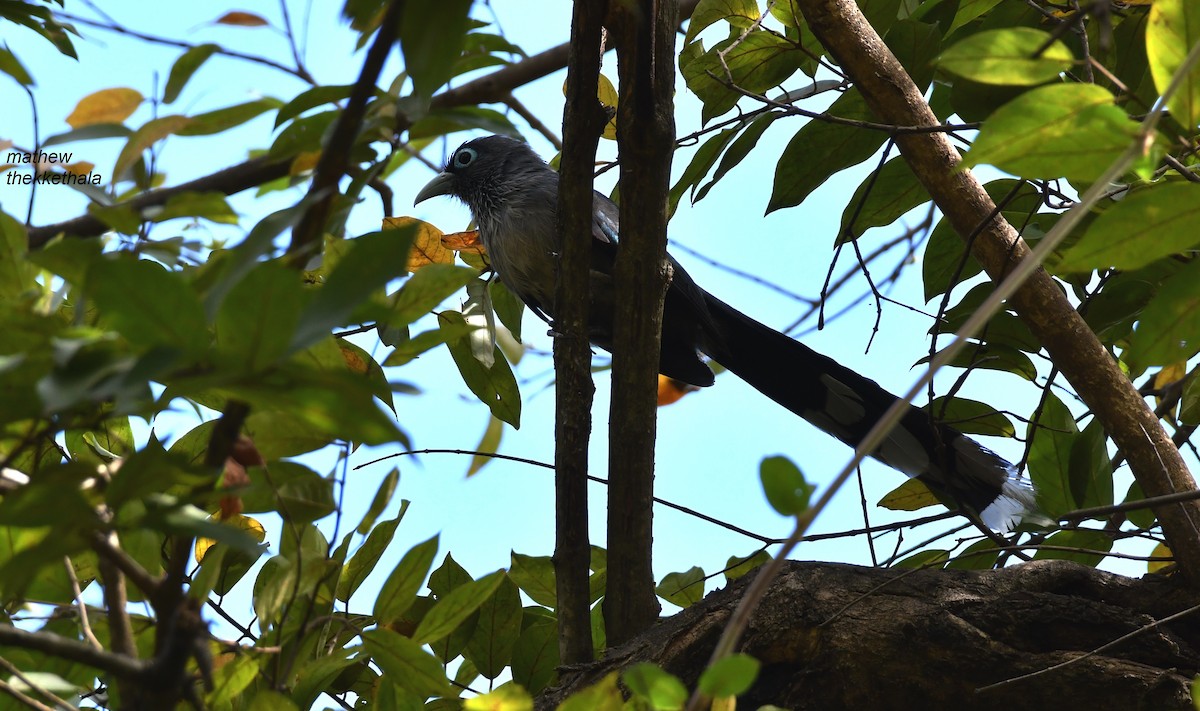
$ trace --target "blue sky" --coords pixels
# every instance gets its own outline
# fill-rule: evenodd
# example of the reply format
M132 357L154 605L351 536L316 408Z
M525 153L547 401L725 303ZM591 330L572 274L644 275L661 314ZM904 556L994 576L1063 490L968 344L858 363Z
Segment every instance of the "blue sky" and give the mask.
M656 491L663 498L765 535L784 538L792 525L769 508L757 482L762 457L781 453L798 463L810 480L822 486L848 461L851 451L728 375L720 376L715 386L660 411ZM403 473L397 496L414 501L380 570L385 572L408 547L440 531L443 546L476 577L508 564L510 551L547 556L553 547L553 487L548 470L498 460L467 480L468 456L425 455L394 459L350 471L345 514L352 527L393 465ZM671 224L670 239L715 261L811 297L817 296L827 273L841 211L875 159L826 183L798 207L765 215L777 158L804 118L776 120L750 157L696 205L682 203ZM81 97L101 89L128 85L150 96L182 52L81 25L80 63L59 55L35 35L5 24L3 39L33 72L41 138L67 130L64 119ZM911 365L927 354L930 317L885 302L878 332L870 298L853 312L804 337L806 344L875 379L895 393L907 389L918 375ZM396 396L399 420L417 448L474 449L489 420L487 409L469 394L444 349L388 374L421 387L419 396ZM223 27L211 23L226 10L249 10L282 25L277 3L166 3L147 13L145 2L108 0L103 10L129 28L196 43L211 42L289 63L291 54L283 37L272 29ZM216 55L195 75L179 100L158 113L199 113L268 95L287 101L305 88L304 83L275 70ZM755 551L757 542L660 506L656 511L655 549L657 577L697 565L712 574L730 557ZM246 159L247 151L271 144L272 114L213 138L169 138L159 158L171 185ZM527 355L518 367L524 401L521 430L506 429L500 452L547 462L553 459L552 365L548 357ZM354 51L355 35L339 21L340 2L314 0L306 43L306 64L322 84L347 84L356 79L363 53ZM497 0L474 9L477 18L493 22L530 55L568 38L570 2L530 3L519 0ZM782 329L805 310L804 305L675 249L675 255L701 285L759 320ZM464 207L445 198L411 206L412 198L433 173L413 160L390 179L398 215L414 215L450 232L466 228L469 217ZM974 373L961 394L1014 412L1031 411L1039 391L1011 374ZM34 143L29 100L8 77L0 77L1 136L27 148ZM232 199L243 220L237 228L205 224L191 229L236 241L261 216L295 199L296 191L257 199L247 192ZM515 92L551 128L561 125L563 71ZM66 219L84 212L85 199L65 187L42 186L33 212L34 225ZM872 525L907 517L876 509L873 503L905 479L881 464L866 462L861 482ZM817 522L815 533L864 526L860 494L853 480ZM866 538L801 545L796 557L871 564ZM595 412L591 471L603 476L607 449L608 379L599 374ZM121 142L108 140L68 145L107 178ZM918 259L887 295L918 310L937 310L923 303ZM682 136L699 128L700 104L677 77L677 133ZM356 235L377 229L382 215L377 200L368 199L353 215L348 230ZM24 220L29 193L0 183L0 207ZM592 485L592 542L604 545L604 488ZM860 241L865 254L918 220L910 215L900 223L870 232ZM539 320L526 318L526 344L547 353L552 346ZM905 535L902 548L960 523L952 520ZM159 433L190 427L186 416L167 414L154 423ZM458 134L424 152L438 163L468 134ZM831 314L867 289L861 278L830 303ZM1013 461L1021 456L1021 443L991 439L986 444ZM366 607L383 576L377 572L355 598L353 608ZM395 451L381 448L354 452L353 467ZM677 151L673 171L680 175L695 146ZM554 149L533 131L525 133L547 159ZM126 124L137 127L154 115L145 105ZM188 226L176 221L158 229L156 237L167 237ZM902 257L898 251L872 272L878 279ZM292 2L294 24L304 25L306 3ZM330 456L304 460L324 474L332 464ZM386 83L402 66L394 52L384 73ZM68 11L95 18L88 7L68 1ZM854 263L849 250L837 264L838 275ZM896 538L880 543L880 558L891 554ZM615 57L608 55L604 71L615 80ZM601 158L615 156L615 144L602 145ZM611 190L611 172L600 180L601 191ZM943 393L957 372L937 380ZM798 74L787 88L803 86ZM458 307L454 297L443 308Z

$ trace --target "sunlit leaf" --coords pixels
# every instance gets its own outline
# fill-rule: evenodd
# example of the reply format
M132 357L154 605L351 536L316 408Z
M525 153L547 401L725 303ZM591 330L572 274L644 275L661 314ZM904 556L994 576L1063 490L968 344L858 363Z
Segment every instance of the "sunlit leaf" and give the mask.
M1188 51L1200 41L1200 7L1190 0L1155 0L1149 10L1149 23L1146 30L1146 50L1155 87L1161 95L1165 92L1173 76L1182 66ZM1200 122L1200 67L1193 64L1184 81L1168 101L1168 106L1173 116L1187 129L1195 129Z
M72 128L77 129L95 124L120 124L136 110L143 100L141 93L132 88L112 88L95 92L81 99L72 112L65 120Z
M1063 42L1052 37L1048 32L1026 27L1013 27L979 32L968 36L945 51L940 57L939 66L946 71L982 83L1032 86L1052 80L1073 64L1073 55Z
M1137 126L1128 120L1126 113L1113 104L1113 97L1108 90L1094 84L1053 84L1031 90L1002 106L985 121L975 142L964 158L964 166L991 164L1004 171L1027 178L1056 178L1064 176L1072 180L1093 181L1129 146L1137 134Z

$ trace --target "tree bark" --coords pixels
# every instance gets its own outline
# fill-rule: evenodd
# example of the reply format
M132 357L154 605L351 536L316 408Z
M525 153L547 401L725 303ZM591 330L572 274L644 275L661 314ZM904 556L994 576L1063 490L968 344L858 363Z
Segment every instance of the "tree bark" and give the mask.
M613 271L616 295L609 445L608 576L604 608L607 640L610 646L629 639L654 623L660 609L655 591L652 564L652 510L658 374L663 302L669 277L666 268L667 197L674 140L674 40L677 12L675 0L643 0L637 3L613 3L609 26L618 45L619 96L616 133L620 152L621 244Z
M594 385L590 373L591 355L587 323L593 204L593 169L599 137L608 119L598 99L598 89L605 3L586 0L574 0L563 126L563 143L558 201L558 231L561 248L555 295L554 351L556 408L555 437L556 542L554 555L560 659L565 665L591 661L593 650L590 613L588 516L587 493L588 452Z
M794 711L840 709L971 709L975 711L1054 708L1060 711L1108 709L1191 710L1190 683L1200 668L1200 614L1188 614L1149 628L1154 622L1200 606L1200 595L1189 589L1181 577L1152 576L1130 579L1066 561L1039 561L1019 566L987 571L880 569L828 563L790 562L773 584L750 623L740 649L763 664L755 684L738 701L739 709L771 704ZM604 661L562 674L560 685L537 698L537 709L550 709L574 691L596 682L607 673L644 660L658 663L693 689L718 637L747 586L744 577L619 648L610 650ZM1034 676L1016 679L1066 662L1072 663ZM1127 635L1131 636L1090 656L1084 656Z

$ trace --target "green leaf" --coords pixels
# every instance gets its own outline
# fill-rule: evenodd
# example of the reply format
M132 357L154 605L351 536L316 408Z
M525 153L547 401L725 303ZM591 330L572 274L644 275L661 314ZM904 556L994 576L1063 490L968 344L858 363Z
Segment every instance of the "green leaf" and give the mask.
M447 298L458 291L479 274L476 269L448 264L429 264L416 271L390 299L391 305L390 313L383 319L388 326L395 327L407 325L428 314Z
M1103 428L1097 420L1093 419L1072 442L1068 463L1068 481L1070 494L1076 508L1088 508L1112 505L1114 496L1113 487L1113 472L1107 448L1107 438Z
M94 263L88 278L88 293L106 319L131 342L140 346L170 346L195 354L206 349L210 339L202 305L197 295L178 272L171 272L155 263L121 254Z
M1113 538L1103 531L1083 529L1057 531L1045 540L1043 545L1081 549L1097 552L1049 550L1045 549L1038 550L1034 555L1034 560L1057 559L1068 560L1094 567L1104 559L1104 554L1111 550Z
M914 511L942 503L920 479L910 478L881 498L877 505L890 510L903 511Z
M700 32L709 26L721 20L728 21L731 26L741 29L749 28L760 16L758 5L754 0L700 0L691 15L684 41L685 45L690 44Z
M1138 372L1152 365L1166 365L1187 360L1200 351L1200 260L1194 259L1179 271L1164 281L1158 291L1144 308L1127 350L1122 357Z
M187 125L177 131L177 135L184 136L204 136L216 134L247 122L266 112L279 108L283 103L276 99L268 97L215 110L190 117Z
M735 127L723 130L708 138L696 151L691 161L674 186L670 189L668 198L670 207L670 213L673 214L683 194L690 188L694 199L698 184L707 174L716 162L722 151L737 133L739 129Z
M279 133L268 152L269 157L279 159L290 157L300 152L320 150L323 138L339 114L338 110L330 110L294 120Z
M1058 270L1066 272L1078 272L1107 267L1117 267L1124 270L1136 269L1167 256L1188 250L1200 243L1200 234L1194 229L1200 214L1200 187L1187 183L1162 183L1135 192L1110 207L1097 217L1081 239L1063 255Z
M1101 175L1137 137L1137 127L1122 110L1113 105L1113 98L1109 91L1096 84L1056 84L1031 90L1000 107L985 121L975 142L964 158L963 163L967 168L988 163L1004 171L1027 178L1058 178L1064 176L1074 181L1092 181Z
M0 211L0 297L6 302L17 297L35 286L36 269L32 269L26 258L28 247L27 233L23 225L5 212Z
M275 122L276 129L286 121L296 117L308 110L327 103L335 103L349 97L354 84L341 85L320 86L309 89L299 94L279 109Z
M1010 85L1034 86L1054 79L1071 67L1074 57L1065 44L1043 31L1025 27L1014 27L979 32L971 35L947 49L940 57L939 66L944 70L980 83Z
M467 473L468 477L472 477L495 458L487 455L497 453L504 430L504 423L496 418L491 416L479 443L475 447Z
M630 667L623 672L622 679L631 692L637 697L648 703L656 711L673 711L683 708L688 698L687 689L679 679L654 664L647 662L641 662Z
M985 539L975 542L944 566L949 569L986 570L994 567L999 557L1000 552L996 547L996 543L989 539Z
M950 367L955 367L972 369L977 368L1009 372L1030 381L1036 378L1037 370L1029 356L1017 349L1000 343L979 343L971 340L966 348L959 351L946 365ZM929 363L933 358L926 356L918 360L918 364Z
M912 569L942 569L949 558L948 552L943 550L926 550L917 553L896 563L894 567Z
M511 663L515 645L520 634L523 615L519 587L505 575L501 575L498 587L478 608L478 619L474 633L467 645L464 656L473 662L482 676L492 680L496 679Z
M35 85L34 80L15 55L6 47L0 47L0 72L7 74L23 86L30 87Z
M512 551L509 575L513 582L536 603L552 609L557 608L556 586L554 565L551 556L527 556Z
M771 32L755 30L744 36L740 33L713 46L708 52L700 53L703 49L699 42L687 46L680 58L680 70L689 88L704 104L701 117L705 122L732 109L743 95L725 85L731 83L750 93L763 93L783 83L797 70L806 57L793 43Z
M816 487L806 482L800 469L790 460L782 456L774 456L763 459L760 465L760 478L768 501L775 510L785 516L796 516L808 508L810 496Z
M234 656L231 660L214 671L213 676L213 689L205 697L206 705L213 706L226 705L235 701L260 673L260 657L253 654L240 654Z
M760 550L747 557L730 556L727 560L725 567L724 573L727 582L731 582L742 577L770 561L772 557L762 550Z
M498 347L494 347L494 361L490 367L484 366L473 354L469 333L447 341L447 346L466 384L481 402L489 406L493 416L519 429L520 423L521 401L518 385L506 358ZM461 333L466 323L461 313L449 311L439 313L439 326L447 331Z
M511 683L506 683L488 693L473 697L466 700L463 707L464 711L534 711L533 699L525 689L518 685Z
M364 535L373 528L376 520L389 503L399 482L400 473L398 468L393 468L383 479L368 509L356 529L357 534ZM408 507L408 501L402 501L400 511L396 519L402 518Z
M451 690L440 662L417 643L389 629L381 627L362 633L365 648L386 677L403 688L421 698L432 696L452 696Z
M761 666L758 660L746 654L738 653L719 660L704 670L698 682L699 690L711 697L736 697L748 691L757 677Z
M946 33L948 37L958 29L972 22L988 12L1003 1L1001 0L960 0L954 19Z
M269 689L258 689L250 699L246 711L298 711L299 707L290 699L279 692Z
M730 170L738 165L761 139L762 133L777 119L785 114L778 112L770 112L760 116L750 123L725 152L711 180L699 189L695 194L693 202L697 202L704 198L708 193Z
M861 163L875 153L888 137L884 132L864 130L860 128L818 120L813 120L806 123L793 137L781 155L776 168L775 178L767 212L800 204L815 189L826 182L829 177L845 168ZM859 91L852 87L835 101L825 113L829 115L852 120L873 120Z
M178 115L172 115L151 120L135 131L130 137L118 156L111 175L114 182L121 180L125 177L125 173L135 162L141 158L143 152L155 143L170 135L178 133L190 123L191 119Z
M705 577L703 569L699 567L692 567L686 571L667 574L654 590L658 595L669 602L683 608L688 607L698 602L703 598Z
M914 175L903 157L896 157L886 162L878 171L872 172L860 185L843 212L835 245L859 238L868 228L889 225L910 210L930 200L928 193Z
M436 3L420 2L406 4L400 26L400 41L405 70L412 79L414 94L426 100L453 75L454 60L460 55L469 23L469 11L473 0L442 0Z
M1165 92L1173 76L1183 65L1186 56L1193 46L1200 42L1200 7L1190 0L1155 0L1150 9L1148 25L1146 31L1146 50L1155 87L1160 95ZM1191 132L1200 122L1200 68L1193 64L1184 81L1168 102L1168 108L1176 120Z
M304 302L304 294L297 273L276 261L267 261L258 265L241 281L234 286L219 308L215 322L217 357L229 365L247 373L259 372L276 363L286 355L300 318L300 311Z
M441 598L422 620L413 636L413 640L420 644L427 644L438 641L455 630L458 625L479 608L506 578L504 570L500 570L482 578L459 586Z
M617 684L618 673L614 671L595 684L572 694L559 705L556 711L621 711L625 708L622 693Z
M337 582L336 599L347 602L374 568L390 543L403 516L398 517L384 522L373 528L362 545L346 564L342 575Z
M439 536L435 536L409 550L389 576L381 588L374 605L373 615L380 623L385 624L399 620L412 605L428 573L437 550Z
M210 56L219 49L218 45L206 43L191 48L184 52L171 68L163 95L163 102L167 104L173 103L177 98L190 78Z
M924 408L937 419L948 424L963 433L1005 437L1015 437L1015 428L1007 416L986 403L959 397L938 397Z
M327 336L332 328L343 325L353 311L391 280L405 273L405 261L402 257L408 253L415 230L411 226L365 234L355 239L349 251L343 255L302 314L300 326L296 331L291 344L292 351L299 351Z
M221 224L237 224L239 218L228 203L224 194L217 192L185 192L171 196L162 208L152 212L147 209L147 217L153 222L160 222L183 217L201 217Z
M1075 508L1070 483L1070 470L1071 452L1078 435L1078 428L1071 413L1055 395L1047 393L1040 417L1029 425L1029 436L1032 440L1029 448L1028 467L1031 481L1038 492L1038 506L1050 517L1055 518Z
M893 53L922 92L926 91L933 79L938 54L941 48L942 36L937 25L911 19L895 20L896 9L892 9L892 16L894 24L884 37L886 45Z
M543 612L532 612L535 608L528 608L525 613L522 631L513 650L511 669L513 680L526 688L532 693L537 694L552 683L556 677L560 658L558 649L557 624L554 617Z
M494 312L501 322L509 331L517 342L521 342L522 321L525 305L523 301L509 290L499 279L492 279L489 284L489 291Z

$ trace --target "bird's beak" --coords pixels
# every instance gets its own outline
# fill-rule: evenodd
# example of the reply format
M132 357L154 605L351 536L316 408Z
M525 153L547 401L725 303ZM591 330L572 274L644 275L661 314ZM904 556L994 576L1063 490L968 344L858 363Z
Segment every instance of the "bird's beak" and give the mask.
M441 172L422 188L415 198L414 205L432 197L451 194L453 186L454 176L447 172Z

